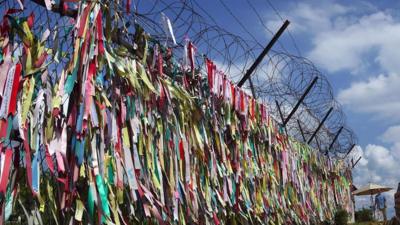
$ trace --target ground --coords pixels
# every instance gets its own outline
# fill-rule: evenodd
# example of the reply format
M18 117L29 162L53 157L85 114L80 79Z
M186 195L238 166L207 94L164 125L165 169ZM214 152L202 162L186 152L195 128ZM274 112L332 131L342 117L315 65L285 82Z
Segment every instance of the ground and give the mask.
M362 222L358 223L354 223L350 225L383 225L383 222Z

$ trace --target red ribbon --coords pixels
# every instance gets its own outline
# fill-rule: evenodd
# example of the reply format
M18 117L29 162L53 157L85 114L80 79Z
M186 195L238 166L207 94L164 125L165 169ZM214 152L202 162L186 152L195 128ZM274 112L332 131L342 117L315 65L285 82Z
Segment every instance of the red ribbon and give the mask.
M131 0L127 0L126 6L126 10L129 15L130 11Z
M48 149L48 145L46 143L45 148L45 156L48 167L52 175L53 173L54 175L54 166L53 161Z
M180 158L182 160L184 160L185 159L184 148L182 139L180 139L179 144Z
M208 82L210 90L211 91L213 87L213 80L214 66L212 61L208 59L206 59L207 72L208 78Z
M223 99L226 100L226 93L227 95L226 90L227 80L225 74L223 77L223 85L222 83L223 86L222 91Z
M21 64L17 63L16 66L15 70L14 77L10 99L8 111L9 114L15 115L16 109L17 97L19 86L20 76L22 67Z
M192 73L194 73L194 66L195 68L194 63L194 46L191 41L190 43L189 41L188 48L188 55L190 63L190 65Z
M102 55L103 55L105 51L104 47L103 38L103 34L102 17L102 11L100 10L98 14L96 19L96 23L98 35L97 39L98 41L98 46L99 54Z
M11 148L7 148L7 149L5 152L5 158L3 170L0 185L0 191L1 193L5 193L6 191L9 178L9 173L11 164L12 156L12 150Z
M7 134L8 120L6 119L0 119L0 137L3 138L7 136ZM0 144L0 148L2 146L1 142Z
M157 56L158 71L160 75L163 75L163 59L162 54L160 49Z
M78 33L78 37L82 38L83 36L84 28L86 27L86 23L88 15L91 9L91 4L90 1L84 10L82 15L80 19L81 19L80 22Z
M220 223L220 221L219 221L217 216L215 212L214 211L213 216L214 224L217 225L221 224Z
M251 108L250 114L251 112L251 118L254 119L255 115L255 108L256 102L254 98L251 99L251 105L252 103Z
M161 82L159 82L160 90L159 105L160 110L164 105L164 101L165 103L166 96L165 92L164 87Z
M265 120L265 108L264 104L261 104L260 107L261 107L260 112L261 110L261 121L264 122Z
M43 52L39 58L38 58L34 64L35 67L38 68L43 64L46 59L48 54L47 54L46 50L45 52Z
M33 11L30 15L29 17L28 15L27 21L29 28L32 29L34 21L34 17L35 18Z
M231 82L230 85L231 89L232 101L232 107L235 108L237 107L235 107L236 101L236 92L235 87Z
M85 107L83 119L84 120L83 127L84 132L87 128L87 122L91 108L92 104L92 99L93 85L92 81L94 76L96 72L96 65L94 60L90 63L89 68L87 78L85 85L86 90L85 91Z
M245 98L243 90L240 90L240 111L243 112L245 107L245 101L244 96Z

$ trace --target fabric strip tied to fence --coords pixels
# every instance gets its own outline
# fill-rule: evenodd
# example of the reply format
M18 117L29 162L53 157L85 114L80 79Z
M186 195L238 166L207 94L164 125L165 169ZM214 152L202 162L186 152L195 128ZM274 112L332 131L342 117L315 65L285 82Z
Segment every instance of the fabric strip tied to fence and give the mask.
M205 69L196 68L194 57L196 51L195 44L189 41L185 44L183 65L176 63L171 49L148 36L140 27L136 27L135 42L137 46L134 53L113 42L107 27L111 24L110 10L106 5L91 1L80 1L77 16L72 25L72 53L67 55L64 49L52 49L44 44L49 34L38 35L32 32L33 27L28 18L19 18L11 13L3 17L0 43L2 47L0 70L1 103L0 108L1 158L0 191L4 197L1 204L14 206L1 208L3 215L10 215L19 205L14 204L17 198L35 214L24 213L42 222L46 216L53 224L264 224L307 224L331 218L338 207L350 207L350 191L351 174L344 162L332 160L307 146L287 136L268 112L268 106L254 99L242 89L235 86L216 66L211 59L206 59ZM56 55L61 55L69 60L65 67L50 75ZM168 33L175 40L169 19L165 17Z

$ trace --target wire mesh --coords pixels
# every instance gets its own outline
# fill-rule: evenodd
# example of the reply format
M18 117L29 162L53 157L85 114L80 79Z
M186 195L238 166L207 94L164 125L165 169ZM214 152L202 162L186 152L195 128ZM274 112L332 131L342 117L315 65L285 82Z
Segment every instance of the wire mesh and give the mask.
M288 52L282 43L278 42L281 51L272 51L251 76L256 97L266 102L270 107L270 112L278 121L283 122L288 116L314 78L319 78L286 126L288 134L301 141L306 142L310 141L310 145L334 157L344 157L357 140L355 134L346 124L346 119L340 104L335 100L331 85L328 80L311 61L303 57L294 55ZM172 47L176 58L182 58L185 41L188 37L196 45L197 51L196 58L197 66L204 69L204 56L214 60L220 70L232 80L237 82L254 61L263 48L263 44L246 29L246 24L238 23L251 38L246 38L239 34L231 31L229 27L221 27L216 21L198 1L190 0L171 0L135 1L127 10L126 1L103 0L103 3L108 5L112 19L112 27L118 27L118 36L128 43L134 43L134 24L139 24L154 39ZM72 31L75 21L71 14L61 12L48 11L41 0L27 0L23 3L26 9L13 15L20 17L28 17L34 14L34 34L40 37L47 29L50 33L44 45L48 48L53 49L53 55L48 58L49 75L55 82L60 76L60 71L68 65L72 51ZM171 40L166 33L161 22L161 13L168 16L172 23L177 44L172 46ZM15 0L0 1L0 11L4 14L9 9L20 9L20 4ZM253 12L255 21L260 21L262 26L271 32L252 3L247 0L247 4ZM77 3L64 3L63 10L78 11ZM310 140L322 120L331 107L332 111L313 139ZM234 16L229 7L221 1L228 16ZM279 103L282 113L282 119L275 102ZM342 126L342 130L335 141L335 136ZM244 88L251 89L247 81ZM300 52L294 41L298 54ZM234 17L236 23L240 22Z

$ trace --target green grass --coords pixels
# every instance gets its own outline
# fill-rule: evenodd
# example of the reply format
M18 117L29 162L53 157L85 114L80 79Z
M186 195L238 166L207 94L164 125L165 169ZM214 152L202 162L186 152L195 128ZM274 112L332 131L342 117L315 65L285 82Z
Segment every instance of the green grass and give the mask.
M383 225L383 222L360 222L358 223L354 223L350 225Z

